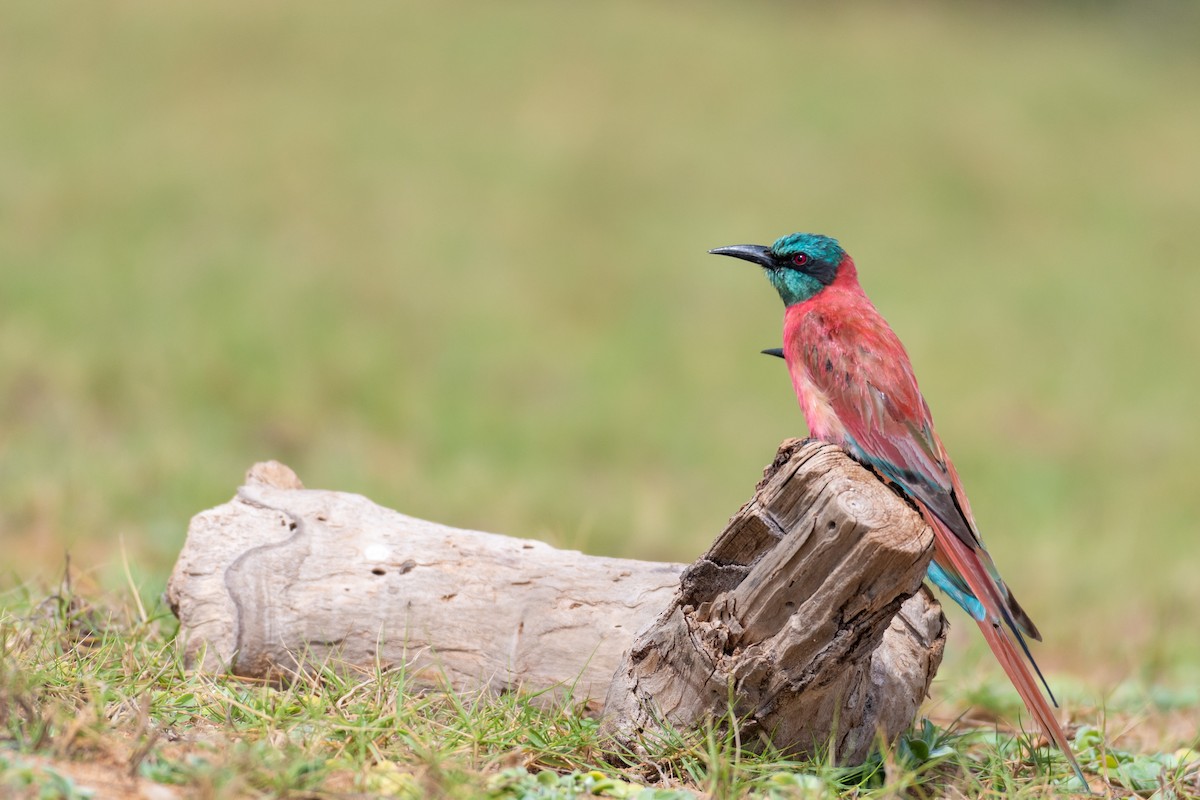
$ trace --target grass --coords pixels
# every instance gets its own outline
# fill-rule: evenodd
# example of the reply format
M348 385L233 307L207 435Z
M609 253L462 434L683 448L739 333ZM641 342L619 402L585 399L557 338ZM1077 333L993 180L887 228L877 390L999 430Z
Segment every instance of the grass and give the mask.
M9 596L0 624L0 786L7 796L37 798L129 797L349 797L353 796L539 798L589 796L659 800L705 797L794 798L972 797L1069 795L1078 789L1063 758L1035 746L1036 741L1001 726L923 721L893 748L854 768L787 759L773 752L754 754L739 749L736 720L725 719L702 731L669 737L643 760L624 761L607 751L596 720L581 713L568 696L496 695L429 690L411 684L403 669L386 671L314 665L307 677L282 687L186 670L172 642L175 622L166 610L111 596L96 606L67 587L45 599ZM1109 785L1118 793L1164 798L1194 796L1200 789L1200 754L1191 748L1123 750L1121 726L1134 722L1139 703L1126 700L1106 707L1100 726L1082 726L1074 737L1079 757L1097 785ZM974 697L973 709L995 708L997 703Z
M1200 736L1187 693L1200 683L1200 544L1194 460L1200 380L1200 281L1192 244L1200 211L1200 45L1195 4L840 4L565 5L535 0L514 4L254 5L220 1L189 8L133 1L113 8L20 4L6 11L0 44L0 587L32 597L57 580L64 552L104 591L131 581L147 599L159 594L193 513L226 500L251 462L283 459L311 486L360 492L389 507L450 524L529 536L594 553L686 561L700 551L747 495L779 440L804 431L784 373L756 351L777 344L780 308L761 278L703 251L807 228L836 235L856 257L866 289L904 339L997 562L1047 637L1037 656L1090 725L1112 699L1131 753L1172 752ZM1005 720L1015 707L959 616L930 712L941 725L991 695ZM44 689L10 650L5 678L66 715L81 702L98 715L97 686L129 695L144 672L100 675L84 694ZM219 747L209 779L262 791L254 754ZM132 616L115 647L169 651L169 625ZM21 755L75 752L60 732ZM6 619L25 618L32 601L4 600Z

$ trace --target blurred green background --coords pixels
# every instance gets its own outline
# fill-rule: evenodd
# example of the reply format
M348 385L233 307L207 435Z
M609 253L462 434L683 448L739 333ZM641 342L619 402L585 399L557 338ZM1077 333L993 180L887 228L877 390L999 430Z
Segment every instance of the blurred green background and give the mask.
M228 499L253 461L277 457L311 486L360 492L385 505L440 522L536 537L591 553L690 561L751 492L780 439L805 431L783 365L757 351L778 344L782 305L751 266L706 255L706 249L806 230L836 235L857 260L864 286L905 342L997 561L1048 638L1039 652L1050 667L1112 680L1200 673L1200 489L1195 458L1200 361L1200 16L1194 3L1107 4L560 4L44 4L7 6L0 43L0 584L53 583L69 548L75 565L105 584L120 584L122 543L140 587L160 591L193 513Z

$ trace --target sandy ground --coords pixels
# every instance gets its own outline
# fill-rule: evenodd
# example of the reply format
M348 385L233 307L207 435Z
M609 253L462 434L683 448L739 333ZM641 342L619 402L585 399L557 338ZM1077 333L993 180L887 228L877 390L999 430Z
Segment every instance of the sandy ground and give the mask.
M39 755L15 754L4 757L10 765L20 771L28 770L29 782L25 787L0 784L0 794L13 790L16 798L37 797L42 788L54 780L56 775L69 779L75 791L94 800L177 800L185 795L176 788L155 783L131 774L127 764L120 764L108 759L89 761L59 760Z

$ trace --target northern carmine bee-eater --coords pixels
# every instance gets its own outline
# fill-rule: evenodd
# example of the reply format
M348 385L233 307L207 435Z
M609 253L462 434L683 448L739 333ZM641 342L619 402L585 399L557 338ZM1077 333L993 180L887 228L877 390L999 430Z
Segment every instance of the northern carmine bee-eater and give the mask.
M763 351L784 358L812 437L838 445L903 492L917 507L935 534L935 551L927 576L976 620L991 649L1036 720L1063 753L1086 788L1087 783L1048 701L1042 694L1033 673L1046 685L1024 638L1042 640L1038 630L1004 583L980 536L960 480L940 440L903 345L861 289L854 262L834 238L800 232L778 239L772 246L740 245L713 249L711 253L739 258L761 266L786 306L782 349Z

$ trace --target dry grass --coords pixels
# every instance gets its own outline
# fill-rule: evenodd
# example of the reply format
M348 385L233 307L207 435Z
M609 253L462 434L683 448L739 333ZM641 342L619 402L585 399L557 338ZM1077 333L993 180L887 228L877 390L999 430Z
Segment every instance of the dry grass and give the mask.
M964 797L1069 795L1076 789L1065 761L1001 720L1016 718L1006 687L985 683L971 697L943 699L934 715L884 756L856 769L739 752L727 726L664 742L660 753L645 762L612 766L593 721L568 702L548 705L517 694L495 696L417 691L401 671L382 674L325 667L289 687L272 687L231 677L194 674L183 669L172 641L175 622L161 609L110 596L96 606L66 587L41 603L10 595L0 614L0 787L19 797L352 797L356 796L550 798L590 792L598 796L684 799L699 797ZM1136 697L1128 692L1100 710L1070 702L1073 718L1095 723L1075 733L1080 755L1093 787L1164 798L1192 796L1200 787L1195 698ZM966 700L972 716L948 717L946 709Z

